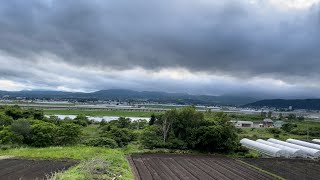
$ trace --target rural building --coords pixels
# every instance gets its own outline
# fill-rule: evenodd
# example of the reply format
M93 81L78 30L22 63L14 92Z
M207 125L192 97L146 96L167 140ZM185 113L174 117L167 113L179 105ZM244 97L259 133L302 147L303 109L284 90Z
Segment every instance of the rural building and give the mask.
M235 127L240 128L252 128L253 126L253 122L249 121L231 121L234 125Z
M264 119L263 122L263 127L267 128L272 127L274 127L274 123L273 120L269 119Z

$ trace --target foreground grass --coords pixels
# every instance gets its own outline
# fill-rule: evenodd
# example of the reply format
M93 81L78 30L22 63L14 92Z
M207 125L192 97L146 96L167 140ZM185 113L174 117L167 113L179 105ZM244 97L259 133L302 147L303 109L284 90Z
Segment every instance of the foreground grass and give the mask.
M44 114L49 115L78 115L82 114L88 116L112 116L131 117L149 117L153 114L157 115L158 114L162 114L158 112L147 112L129 111L114 111L96 110L44 110Z
M76 166L71 168L63 173L59 173L56 175L57 179L77 179L82 180L89 179L88 174L83 168L86 164L94 159L101 159L105 160L108 164L108 174L101 175L100 179L108 179L116 176L118 179L122 179L126 180L133 179L133 177L128 161L126 160L125 153L120 149L113 149L97 147L77 146L72 146L68 147L60 147L38 148L20 148L4 150L0 150L0 156L11 156L28 158L37 159L70 159L79 160L80 164Z

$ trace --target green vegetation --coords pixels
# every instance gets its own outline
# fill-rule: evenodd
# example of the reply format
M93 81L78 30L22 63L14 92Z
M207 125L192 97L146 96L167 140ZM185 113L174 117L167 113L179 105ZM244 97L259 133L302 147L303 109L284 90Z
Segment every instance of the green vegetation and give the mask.
M47 159L70 159L79 160L80 164L63 173L56 173L53 179L111 179L117 177L117 179L133 179L132 174L125 156L134 153L148 152L181 153L219 153L234 157L259 157L256 153L240 146L239 139L246 137L252 139L265 139L273 137L284 140L288 138L307 139L308 135L319 138L320 123L298 120L288 120L282 129L268 128L269 129L260 128L256 129L252 128L236 129L229 121L233 118L244 118L261 119L261 115L255 116L226 114L221 112L217 113L209 112L197 112L194 107L187 107L180 109L169 110L164 113L138 112L102 111L58 110L49 110L53 114L73 114L78 116L74 119L66 118L62 120L54 116L48 118L43 115L48 111L28 109L22 109L17 106L0 106L0 155ZM121 116L118 120L95 122L88 120L87 116L112 115L105 113L110 113L114 116ZM147 116L151 117L149 122L145 120L132 121L125 116Z
M44 110L44 114L49 115L80 115L84 114L87 116L110 116L129 117L149 117L153 114L161 114L163 113L155 112L147 112L129 111L114 111L96 110Z
M258 139L263 139L274 138L282 140L285 140L289 138L302 139L306 139L304 140L311 139L320 138L320 123L316 122L308 121L286 121L286 124L283 125L281 129L271 128L243 128L238 130L240 140L242 138L247 138L255 140Z
M148 148L158 148L181 149L190 149L211 152L217 151L224 152L235 150L237 146L237 136L235 127L229 122L229 119L225 113L215 113L209 118L205 118L203 113L196 111L192 106L177 110L171 110L162 115L158 116L153 124L145 129L141 137L142 144Z
M75 180L74 179L84 180L96 178L97 179L111 179L115 177L119 179L131 180L133 177L128 163L126 159L124 154L121 149L114 149L98 147L78 146L71 146L69 147L59 147L37 148L19 148L4 150L0 150L0 155L22 157L32 158L49 159L70 159L79 160L80 164L70 169L63 173L56 174L57 179ZM105 168L106 173L96 174L89 171L84 167L100 168L99 163L95 164L92 164L92 161L99 161L107 164Z

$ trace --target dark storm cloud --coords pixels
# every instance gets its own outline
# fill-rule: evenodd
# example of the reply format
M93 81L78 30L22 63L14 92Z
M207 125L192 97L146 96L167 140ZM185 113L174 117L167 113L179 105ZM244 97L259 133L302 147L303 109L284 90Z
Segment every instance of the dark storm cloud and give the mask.
M1 2L0 11L0 49L19 57L31 56L43 52L55 54L69 63L77 65L88 65L127 69L135 67L142 67L146 69L159 69L169 67L181 67L196 71L205 71L211 73L218 73L247 76L265 75L278 77L290 75L305 76L318 75L320 51L320 30L319 7L315 6L308 10L283 12L276 10L264 3L258 4L250 4L244 1L240 2L231 0L220 2L200 1L188 2L180 0L147 1L143 0L130 1L126 0L113 1L94 0L90 1L84 0L75 1L71 0L12 0Z

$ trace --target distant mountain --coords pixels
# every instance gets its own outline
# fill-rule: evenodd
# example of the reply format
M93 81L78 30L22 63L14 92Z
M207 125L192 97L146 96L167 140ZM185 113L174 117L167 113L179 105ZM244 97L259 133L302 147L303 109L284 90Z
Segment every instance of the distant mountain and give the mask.
M259 108L264 107L283 108L287 108L290 106L291 106L295 109L301 109L316 110L320 110L320 99L295 99L291 100L279 99L272 99L270 100L263 100L252 103L250 103L243 106L246 107L250 107Z
M71 92L55 91L17 91L0 91L0 96L8 95L11 97L43 98L60 99L70 99L103 100L108 100L135 101L151 101L161 103L191 104L212 105L241 105L257 101L257 99L248 97L238 96L220 96L198 95L193 95L182 93L168 93L164 92L144 91L141 92L137 91L122 89L111 89L109 90L102 90L90 93Z

